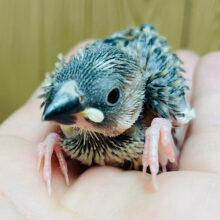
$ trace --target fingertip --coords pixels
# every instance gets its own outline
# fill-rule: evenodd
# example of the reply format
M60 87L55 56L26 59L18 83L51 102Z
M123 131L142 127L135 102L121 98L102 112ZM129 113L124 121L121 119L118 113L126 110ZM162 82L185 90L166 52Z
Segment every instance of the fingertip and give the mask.
M195 70L200 58L198 54L192 51L184 49L176 51L176 53L178 56L183 62L183 66L182 66L186 73L185 75L184 73L184 78L186 78L188 82L187 83L190 89L189 91L186 91L187 99L190 100L191 100L192 94L192 89L193 85L194 77Z
M80 42L71 49L69 50L65 56L65 59L68 61L71 55L72 56L74 54L76 54L79 48L80 48L84 49L87 44L91 44L96 40L94 39L88 39L84 41L82 41Z
M197 99L203 96L207 96L214 95L220 92L220 88L219 84L220 80L220 51L215 51L203 56L200 60L196 69L196 80L195 97L193 98Z
M220 80L220 51L214 51L216 52L212 52L205 55L201 58L197 69L197 75L207 78L210 78L215 77L215 80Z
M183 76L191 82L195 71L195 67L196 67L198 63L200 58L198 54L192 51L183 49L182 50L178 50L176 53L178 56L183 62L183 67L187 73Z
M211 52L207 54L202 57L201 58L201 63L205 63L204 64L208 63L208 64L212 63L212 65L215 65L217 60L218 62L216 63L219 63L220 55L220 51L215 51Z
M38 97L43 93L42 86L46 85L45 79L32 95L26 102L26 103L7 119L2 124L0 128L0 134L14 135L22 137L26 139L34 142L38 142L50 132L55 131L59 129L58 125L56 123L46 122L42 122L41 118L43 111L40 107L43 100ZM80 47L83 48L89 43L95 42L92 39L81 42L75 46L67 53L66 58L67 60L72 55L77 52Z
M181 59L181 57L184 58L187 57L185 58L199 59L200 56L195 52L187 49L179 49L181 50L177 50L176 53Z

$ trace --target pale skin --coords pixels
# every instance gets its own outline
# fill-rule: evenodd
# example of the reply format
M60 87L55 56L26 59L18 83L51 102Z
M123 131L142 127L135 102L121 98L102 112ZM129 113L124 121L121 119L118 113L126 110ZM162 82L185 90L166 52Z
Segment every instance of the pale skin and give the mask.
M51 132L57 131L57 125L40 121L42 112L39 107L41 101L36 98L40 91L36 91L29 101L6 120L0 128L0 219L93 219L97 220L102 219L186 219L219 219L220 213L219 207L220 201L220 134L220 58L220 52L213 52L201 58L189 51L178 51L177 53L184 62L184 67L187 72L186 76L192 85L192 94L188 93L188 98L192 97L192 103L196 111L197 117L192 123L186 137L180 157L179 170L174 172L168 172L158 175L157 179L159 186L157 193L152 187L150 175L137 171L124 171L118 168L108 167L95 167L87 169L76 161L68 160L68 166L70 183L68 187L58 166L57 158L52 160L53 175L52 180L52 193L49 197L42 176L42 172L37 172L37 145Z

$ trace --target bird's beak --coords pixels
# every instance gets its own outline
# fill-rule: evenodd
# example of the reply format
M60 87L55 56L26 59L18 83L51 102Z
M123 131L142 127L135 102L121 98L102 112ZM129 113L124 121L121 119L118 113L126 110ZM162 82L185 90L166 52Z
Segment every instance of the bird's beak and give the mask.
M78 96L72 96L68 93L59 94L59 92L54 98L52 102L47 105L46 106L41 120L54 121L64 124L74 124L76 117L73 115L84 110L85 108L80 102Z
M86 108L80 101L80 96L77 91L75 81L69 81L63 85L55 95L53 99L50 103L46 105L43 113L42 120L51 121L55 121L62 124L69 125L73 124L76 122L77 116L82 116L91 120L95 122L99 122L103 121L104 117L103 113L99 110L95 108Z

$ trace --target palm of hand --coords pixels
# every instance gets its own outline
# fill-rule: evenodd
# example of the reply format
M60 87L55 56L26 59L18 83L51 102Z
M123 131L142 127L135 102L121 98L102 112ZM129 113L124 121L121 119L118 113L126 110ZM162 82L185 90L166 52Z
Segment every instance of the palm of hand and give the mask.
M36 154L37 144L50 132L56 130L56 126L46 123L40 123L39 101L35 98L39 91L20 109L4 122L0 128L0 170L1 175L0 182L0 218L7 219L21 219L25 218L30 219L112 219L208 219L218 219L219 215L220 189L220 165L219 160L220 156L219 145L220 138L218 134L219 130L220 111L218 103L220 98L220 75L219 71L220 65L217 61L220 57L220 53L213 53L202 58L197 66L198 57L190 52L183 51L178 53L185 63L185 67L189 80L196 71L193 88L193 104L196 110L197 116L188 132L181 156L179 171L164 173L158 176L159 191L155 192L152 188L149 175L143 176L141 172L133 171L125 171L111 167L94 167L85 171L84 167L73 161L69 161L70 187L66 186L56 161L53 162L52 196L49 198L41 173L37 172L37 161Z

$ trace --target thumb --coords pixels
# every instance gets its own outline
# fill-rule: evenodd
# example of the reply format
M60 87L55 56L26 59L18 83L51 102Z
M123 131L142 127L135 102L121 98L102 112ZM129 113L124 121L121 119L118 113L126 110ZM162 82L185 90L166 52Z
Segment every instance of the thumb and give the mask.
M35 143L39 143L41 141L51 132L57 131L59 128L57 124L52 122L42 122L41 118L43 110L40 107L42 101L38 98L41 93L42 93L41 88L43 84L34 92L34 93L28 101L20 108L15 112L7 119L4 121L0 127L0 135L12 135L24 138L25 139ZM86 41L79 44L69 51L66 57L67 61L69 57L70 56L76 53L79 47L83 48L87 44L92 42L92 40L90 41Z

